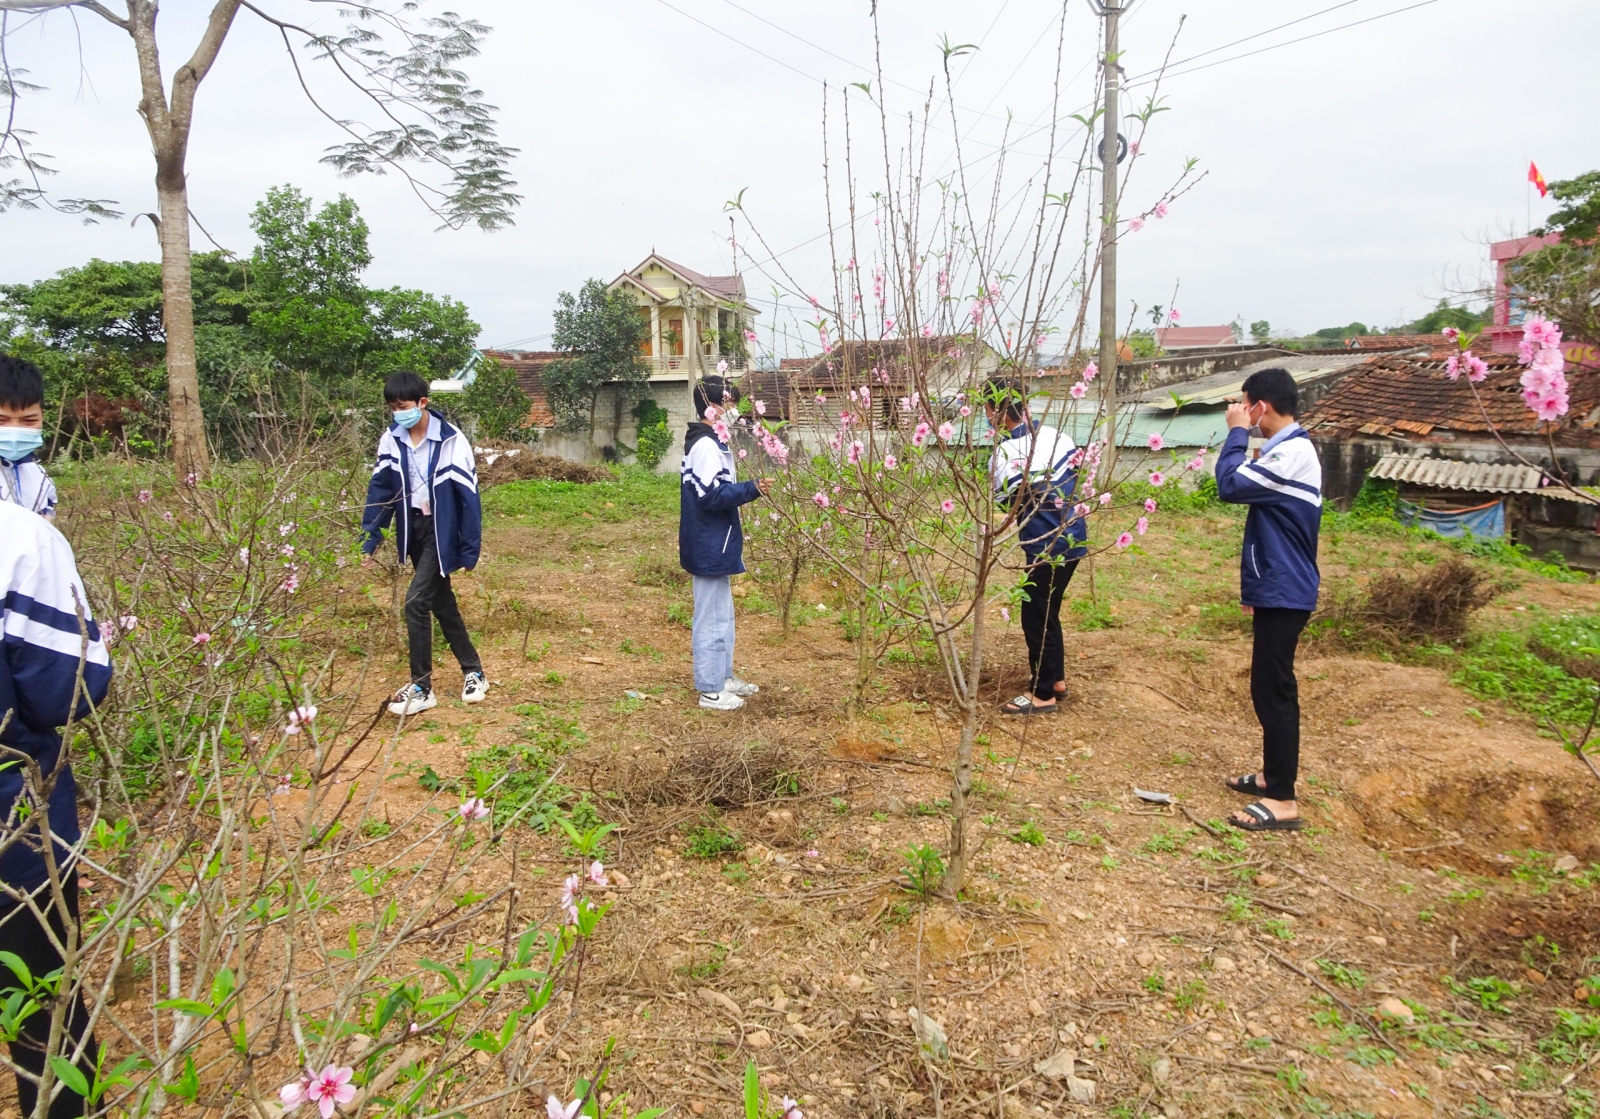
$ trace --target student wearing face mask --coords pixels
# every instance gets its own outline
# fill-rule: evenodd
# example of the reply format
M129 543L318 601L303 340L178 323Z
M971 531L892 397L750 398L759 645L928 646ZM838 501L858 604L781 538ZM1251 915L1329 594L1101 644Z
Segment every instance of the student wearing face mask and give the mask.
M0 353L0 501L20 506L53 521L57 502L57 490L35 453L43 446L42 374L35 364Z
M1224 416L1229 429L1215 467L1219 495L1224 501L1248 505L1241 561L1241 605L1252 621L1251 697L1262 730L1263 764L1260 771L1226 780L1230 790L1258 799L1228 818L1233 826L1250 831L1301 829L1295 790L1299 755L1300 712L1294 662L1299 637L1316 605L1320 583L1317 556L1322 501L1320 461L1306 431L1297 423L1298 389L1291 375L1280 367L1254 372L1242 385L1242 400L1229 405ZM1255 428L1267 439L1254 462L1247 459L1250 435Z
M432 687L433 623L436 619L464 673L463 703L483 701L490 686L457 604L450 578L453 571L471 571L478 562L481 546L481 504L476 480L474 452L466 436L428 408L428 383L415 372L397 372L388 378L384 390L392 421L379 440L376 464L370 481L363 521L362 566L371 567L384 530L393 521L400 560L411 559L415 570L405 601L411 679L389 705L389 712L406 717L433 708L437 703Z

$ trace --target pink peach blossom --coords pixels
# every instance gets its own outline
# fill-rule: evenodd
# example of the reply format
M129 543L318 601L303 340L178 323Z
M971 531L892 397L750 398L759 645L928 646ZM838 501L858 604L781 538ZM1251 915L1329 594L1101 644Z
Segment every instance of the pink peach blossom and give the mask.
M317 1103L323 1119L331 1119L337 1105L349 1104L354 1098L357 1091L352 1083L353 1069L347 1066L342 1067L329 1064L306 1087L306 1098Z

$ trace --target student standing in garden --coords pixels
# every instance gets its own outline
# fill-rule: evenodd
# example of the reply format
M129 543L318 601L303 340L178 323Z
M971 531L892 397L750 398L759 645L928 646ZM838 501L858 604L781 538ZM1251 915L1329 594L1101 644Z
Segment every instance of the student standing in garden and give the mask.
M1254 372L1242 385L1242 399L1228 406L1225 415L1229 430L1215 467L1219 495L1224 501L1248 505L1241 564L1241 605L1252 618L1251 696L1263 733L1262 771L1227 780L1229 789L1258 799L1228 819L1233 826L1250 831L1301 829L1295 790L1299 756L1300 713L1294 663L1298 640L1317 602L1320 582L1317 553L1322 501L1320 461L1307 433L1296 422L1298 389L1290 374L1280 367ZM1267 438L1257 460L1246 461L1252 428Z
M33 977L45 977L63 966L63 951L80 935L78 873L74 850L81 838L74 773L63 752L62 728L103 700L110 686L111 666L102 633L92 618L70 544L46 519L12 502L0 502L0 583L5 641L0 646L0 917L0 946L17 957ZM69 997L58 1058L65 1057L91 1084L95 1079L98 1054L81 994L43 996L41 1006L22 1021L9 1053L15 1066L19 1108L25 1116L34 1113L57 998ZM49 1119L68 1119L86 1114L85 1098L58 1081L59 1093L48 1108ZM15 986L14 968L6 969L0 986ZM48 861L42 823L52 837ZM73 1050L82 1043L82 1055L73 1061Z
M428 407L428 383L415 372L397 372L388 378L383 392L393 420L379 440L376 463L369 485L363 521L363 566L370 566L384 530L393 520L401 562L410 557L415 573L406 594L405 605L411 679L388 706L391 713L407 717L432 708L438 704L432 688L433 622L436 618L464 674L463 703L482 702L490 686L466 627L450 582L451 572L475 568L481 549L481 510L473 449L465 436Z
M730 423L737 418L738 387L721 376L711 376L694 386L694 401L698 418L688 425L681 468L680 509L680 564L692 577L694 604L692 645L695 683L700 707L720 711L736 710L759 688L736 677L733 665L735 629L731 576L745 571L742 559L743 536L738 508L770 491L772 478L741 482L735 480L735 457L729 445Z
M1031 695L1026 692L1000 707L1003 714L1025 716L1054 713L1067 693L1064 677L1064 641L1059 615L1065 591L1085 551L1086 527L1081 516L1075 515L1072 500L1078 475L1072 457L1077 448L1069 436L1032 418L1026 390L1019 380L990 380L983 388L986 415L998 441L990 467L997 498L1015 511L1025 568L1019 612L1029 655Z
M54 520L58 492L36 453L43 445L42 372L32 362L0 353L0 499Z

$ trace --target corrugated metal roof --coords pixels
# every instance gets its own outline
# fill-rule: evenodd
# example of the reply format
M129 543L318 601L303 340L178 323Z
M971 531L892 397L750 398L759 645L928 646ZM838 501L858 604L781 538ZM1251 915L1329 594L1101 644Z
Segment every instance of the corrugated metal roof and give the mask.
M1193 380L1139 391L1133 398L1143 403L1159 407L1171 408L1176 398L1185 405L1215 405L1237 397L1245 380L1256 371L1268 368L1285 368L1298 384L1367 362L1375 356L1371 352L1345 351L1332 354L1280 355L1252 363L1238 369L1213 374Z
M1420 486L1491 493L1526 494L1580 502L1586 500L1558 485L1547 485L1545 475L1538 468L1519 463L1499 463L1471 462L1391 453L1382 457L1369 473L1370 477L1407 483ZM1589 497L1588 502L1600 504L1600 499Z

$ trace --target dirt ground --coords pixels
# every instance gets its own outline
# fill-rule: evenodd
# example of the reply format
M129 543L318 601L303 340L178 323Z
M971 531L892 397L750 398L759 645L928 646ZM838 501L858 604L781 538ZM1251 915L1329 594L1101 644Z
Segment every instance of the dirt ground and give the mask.
M856 652L832 619L837 592L823 580L805 586L803 620L786 641L753 585L740 593L738 671L763 689L741 712L718 715L694 706L687 627L668 618L688 589L675 583L675 519L557 526L526 517L491 519L482 567L457 584L495 686L483 708L445 702L403 735L402 760L459 776L466 751L513 738L517 705L535 701L573 714L588 736L561 776L623 826L613 837L614 901L579 997L589 1005L559 1049L567 1082L591 1069L608 1036L619 1039L612 1089L629 1091L635 1106L681 1104L695 1114L734 1115L746 1058L755 1058L771 1091L799 1098L808 1115L1158 1115L1577 1116L1597 1070L1565 1066L1536 1049L1600 958L1600 892L1553 869L1559 856L1600 863L1600 786L1525 717L1472 698L1438 671L1313 648L1302 652L1302 804L1311 827L1299 836L1244 837L1219 824L1240 803L1221 779L1256 767L1260 742L1248 699L1248 633L1217 616L1234 570L1226 556L1157 595L1186 563L1181 535L1150 534L1147 559L1101 560L1094 593L1116 604L1115 628L1068 632L1070 703L1060 716L985 726L976 858L965 900L921 902L903 887L907 847L942 843L956 720L942 708L933 664L884 665L868 708L852 721L844 710ZM708 758L750 750L788 758L798 793L720 812L747 845L737 857L690 858L686 838L711 812L673 781ZM1550 608L1600 607L1600 587L1528 578L1479 619L1494 627L1534 601ZM1020 691L1026 663L1020 633L998 621L996 702ZM544 873L530 879L554 901L567 863L555 838L527 833L517 841ZM926 1060L911 1025L917 1008L948 1033L949 1060ZM386 783L397 802L429 796L409 778ZM1237 522L1195 520L1187 533L1224 537ZM1467 984L1505 980L1498 1011ZM1134 788L1174 794L1175 806L1143 802ZM441 697L456 680L441 646ZM1069 597L1090 593L1083 572Z

